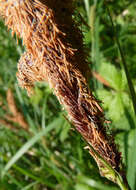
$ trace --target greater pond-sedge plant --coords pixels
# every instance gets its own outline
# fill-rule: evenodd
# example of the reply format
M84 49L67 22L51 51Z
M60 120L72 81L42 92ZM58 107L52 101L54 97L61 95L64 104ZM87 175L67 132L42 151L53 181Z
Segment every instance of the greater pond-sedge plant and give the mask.
M79 28L79 24L73 17L75 7L73 0L16 0L0 0L0 13L9 29L12 29L12 34L16 33L17 36L23 39L23 43L26 48L26 52L21 57L18 64L18 71L17 76L20 86L26 89L30 95L33 86L36 81L47 81L57 97L62 106L66 109L69 119L75 128L87 142L89 152L97 162L101 175L106 177L119 185L122 190L129 189L126 181L125 176L122 172L121 156L117 149L112 136L107 134L104 114L101 107L89 88L87 82L89 68L87 60L88 56L86 49L83 44L83 38L82 33Z

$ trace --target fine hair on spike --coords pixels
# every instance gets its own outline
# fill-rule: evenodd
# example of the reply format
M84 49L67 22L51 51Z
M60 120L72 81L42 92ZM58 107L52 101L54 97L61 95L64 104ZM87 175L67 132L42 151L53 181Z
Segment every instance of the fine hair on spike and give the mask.
M73 0L40 0L42 1L34 0L22 0L18 1L10 0L0 0L0 13L3 17L8 28L11 29L13 34L15 33L24 40L23 41L27 51L21 56L18 66L18 73L17 75L20 86L27 89L29 93L30 93L35 81L47 81L61 103L65 108L68 114L70 120L77 130L82 136L104 160L106 160L109 165L117 171L119 171L120 161L120 154L117 149L112 136L107 134L104 114L102 109L97 100L93 95L87 84L87 80L90 70L87 62L88 54L83 44L83 37L78 25L73 18L74 7ZM89 150L90 153L96 160L99 166L103 164L99 161L90 148Z

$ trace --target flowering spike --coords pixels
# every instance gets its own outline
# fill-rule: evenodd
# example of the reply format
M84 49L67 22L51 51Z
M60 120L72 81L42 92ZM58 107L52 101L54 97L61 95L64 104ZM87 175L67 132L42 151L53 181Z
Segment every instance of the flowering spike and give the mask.
M77 130L90 145L89 151L96 161L101 171L102 175L106 176L105 172L106 170L105 161L110 167L115 169L115 171L119 171L120 163L120 154L117 150L112 136L107 135L106 131L105 122L103 111L95 97L92 94L87 84L87 78L89 71L89 67L87 61L87 54L83 42L83 37L78 25L73 18L73 14L74 10L73 5L73 0L40 0L42 1L34 0L0 0L0 14L4 17L6 25L15 33L22 38L26 48L26 53L23 54L18 65L18 72L17 76L20 85L25 88L30 92L33 86L35 81L48 81L50 87L54 89L54 91L60 102L65 108L67 110L69 118ZM113 176L113 181L116 181ZM101 157L105 162L100 159Z

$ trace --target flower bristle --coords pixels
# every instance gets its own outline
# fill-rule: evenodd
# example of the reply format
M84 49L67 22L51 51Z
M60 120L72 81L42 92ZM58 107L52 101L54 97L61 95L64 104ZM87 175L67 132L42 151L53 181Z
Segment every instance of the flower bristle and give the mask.
M23 42L26 48L26 53L23 54L19 62L18 70L18 74L17 74L20 85L30 91L36 81L48 81L50 87L54 89L54 92L63 106L64 106L68 113L69 118L77 130L83 137L94 149L94 150L114 168L118 171L120 163L120 153L118 152L112 136L109 136L106 132L104 112L90 90L87 83L87 77L90 69L88 65L87 58L88 55L83 44L83 35L72 16L74 12L73 0L44 0L40 1L36 0L0 0L0 14L4 17L6 25L23 40ZM97 159L91 150L89 150L93 157ZM96 161L100 164L99 160Z

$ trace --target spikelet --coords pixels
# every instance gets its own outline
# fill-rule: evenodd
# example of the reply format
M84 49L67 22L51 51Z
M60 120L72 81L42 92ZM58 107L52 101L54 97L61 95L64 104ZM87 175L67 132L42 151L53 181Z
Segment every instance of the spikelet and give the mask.
M12 29L13 34L15 33L22 38L27 52L22 55L18 65L18 73L17 75L20 85L25 88L30 92L33 86L35 81L48 81L50 87L54 89L54 92L63 106L64 106L68 113L69 118L77 130L83 137L104 160L106 160L111 167L118 171L120 163L120 154L117 150L112 137L106 134L105 120L102 108L100 106L88 87L87 82L87 78L89 69L87 61L87 55L83 43L83 37L78 25L73 18L73 0L44 0L40 1L36 0L0 0L0 13L5 18L5 22L9 29ZM89 149L90 153L96 160L99 166L102 164L95 154Z

